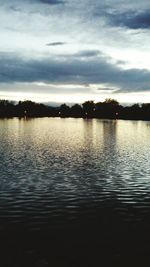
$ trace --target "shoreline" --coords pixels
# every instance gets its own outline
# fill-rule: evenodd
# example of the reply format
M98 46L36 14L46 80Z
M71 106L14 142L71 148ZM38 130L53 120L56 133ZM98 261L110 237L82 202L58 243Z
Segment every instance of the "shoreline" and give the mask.
M116 121L120 120L127 121L127 120L132 121L150 121L150 119L148 118L123 118L119 117L121 118L117 118L101 117L76 117L70 116L66 117L56 116L21 116L23 117L17 116L6 116L8 117L4 116L6 117L0 117L0 120L7 119L14 119L14 118L27 120L32 119L52 118L69 119L76 119L91 120L95 119L102 120L112 120Z

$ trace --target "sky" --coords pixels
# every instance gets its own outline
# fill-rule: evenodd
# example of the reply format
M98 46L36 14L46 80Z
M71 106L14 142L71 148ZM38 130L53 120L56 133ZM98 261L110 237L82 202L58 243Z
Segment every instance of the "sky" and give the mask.
M103 101L107 98L112 98L117 100L121 103L141 103L150 102L150 4L149 0L80 0L0 0L0 95L0 99L17 100L30 100L38 102L55 103L82 103L87 100L93 100L96 102Z

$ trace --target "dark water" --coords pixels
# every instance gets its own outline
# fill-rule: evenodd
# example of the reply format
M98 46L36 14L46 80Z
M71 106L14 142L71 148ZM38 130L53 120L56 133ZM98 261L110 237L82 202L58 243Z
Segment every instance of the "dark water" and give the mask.
M128 264L132 261L132 267L135 258L142 261L147 257L149 249L150 231L150 122L134 121L121 121L70 119L55 119L43 118L41 119L22 120L16 119L0 120L0 226L1 242L4 266L99 266L102 259L110 266ZM9 254L11 260L6 259Z

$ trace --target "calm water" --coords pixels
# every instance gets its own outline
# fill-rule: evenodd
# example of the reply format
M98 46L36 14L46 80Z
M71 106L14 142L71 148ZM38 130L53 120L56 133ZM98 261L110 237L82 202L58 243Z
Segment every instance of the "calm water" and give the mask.
M106 236L127 235L134 236L138 235L150 239L150 231L149 231L150 219L150 122L138 121L124 121L69 119L48 118L23 120L16 119L4 120L0 120L0 232L2 235L16 233L38 233L43 234L68 229L83 229L89 233L93 233Z

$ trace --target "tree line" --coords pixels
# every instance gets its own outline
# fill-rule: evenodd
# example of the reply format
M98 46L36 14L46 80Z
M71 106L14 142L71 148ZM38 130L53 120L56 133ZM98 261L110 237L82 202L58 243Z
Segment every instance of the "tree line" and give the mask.
M26 117L60 117L89 118L113 119L133 119L150 120L150 103L139 104L135 104L131 106L123 106L119 104L119 102L113 99L107 99L103 102L99 102L95 103L94 101L85 101L82 105L76 104L72 105L71 107L65 104L63 104L58 107L54 107L46 105L33 102L28 100L24 101L20 101L16 103L6 100L0 100L0 117L2 118L21 117L19 118Z

